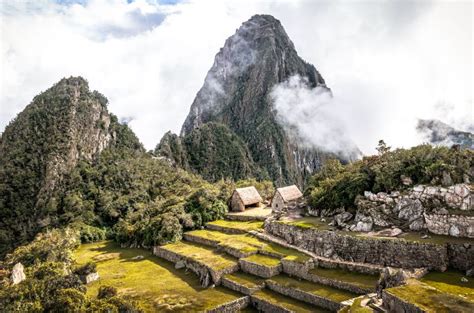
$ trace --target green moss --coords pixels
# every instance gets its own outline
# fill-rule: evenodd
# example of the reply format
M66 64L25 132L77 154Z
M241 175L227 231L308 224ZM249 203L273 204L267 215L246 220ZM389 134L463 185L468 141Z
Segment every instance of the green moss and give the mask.
M252 296L258 299L261 299L276 305L283 307L288 310L294 312L302 313L307 312L313 312L317 313L330 312L322 308L307 304L303 302L290 298L269 290L263 289L253 294Z
M178 242L170 244L160 247L162 248L179 254L183 256L199 262L215 270L219 270L227 268L236 265L237 261L233 258L221 253L219 253L208 247L192 243L186 242Z
M99 287L106 285L116 287L119 294L135 298L147 312L200 312L240 297L238 294L222 287L210 288L202 288L196 275L189 274L184 269L176 270L173 264L152 255L150 251L141 249L125 249L112 242L101 242L82 245L75 253L75 258L79 264L83 264L102 255L109 255L103 261L96 263L100 279L87 285L87 294L93 297L97 296ZM133 260L132 258L139 255L145 256L143 260Z
M264 279L246 273L240 272L235 272L237 273L228 274L224 275L224 277L232 281L244 286L248 288L256 288L261 286L264 285Z
M304 280L300 280L287 276L289 275L281 274L268 279L282 286L288 287L300 290L322 297L332 300L336 302L341 302L353 298L357 297L358 295L350 292L330 287L322 284L314 283Z
M309 273L316 275L320 277L342 281L344 281L363 288L370 288L375 290L376 285L378 280L378 276L358 273L356 272L351 272L346 270L340 269L331 269L327 268L317 267L318 268L311 269Z
M280 260L276 258L264 255L258 254L256 254L242 259L250 262L258 264L263 266L272 267L278 266L280 264Z
M263 222L261 221L234 221L220 220L216 220L218 221L209 222L208 225L214 225L219 226L225 228L233 229L247 232L253 230L259 230L263 228Z
M463 273L451 270L444 272L433 272L429 273L422 278L421 281L426 284L435 288L443 292L464 297L474 302L474 279L471 277L467 277L468 281L466 282L460 281L464 277Z
M443 292L425 283L415 280L410 280L407 285L386 289L385 291L405 301L413 304L427 312L474 312L474 302L463 297L448 293Z

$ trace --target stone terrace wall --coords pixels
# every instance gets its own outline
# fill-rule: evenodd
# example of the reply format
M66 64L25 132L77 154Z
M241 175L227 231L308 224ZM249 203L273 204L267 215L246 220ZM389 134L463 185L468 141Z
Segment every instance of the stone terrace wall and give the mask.
M210 313L231 313L238 312L243 309L244 309L248 306L250 302L250 298L247 296L245 296L229 302L223 304L213 309L208 310L205 312Z
M269 220L265 225L265 230L269 233L278 237L283 238L289 243L310 251L318 255L325 257L355 262L364 262L386 266L406 268L414 268L425 267L429 269L440 270L445 270L449 264L461 269L469 266L464 264L449 263L448 249L447 245L440 245L431 243L413 242L401 239L389 238L378 238L362 237L337 232L320 230L313 228L302 228L276 221ZM463 263L460 258L458 263Z
M384 305L385 306L386 306L389 312L393 312L414 313L423 313L424 311L413 304L406 302L384 290L382 293L382 297Z

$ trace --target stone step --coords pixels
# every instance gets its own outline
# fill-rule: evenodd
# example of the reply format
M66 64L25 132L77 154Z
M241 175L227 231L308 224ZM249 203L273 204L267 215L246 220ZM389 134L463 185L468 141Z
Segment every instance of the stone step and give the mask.
M300 301L294 299L272 291L267 289L263 289L263 290L256 292L250 296L251 302L255 308L261 312L280 313L287 313L296 312L300 313L313 312L317 313L330 312L323 308L319 307Z
M383 290L382 295L384 305L391 312L474 312L474 296L471 291L471 296L459 295L455 292L446 292L446 290L439 289L426 283L411 279L406 285L385 289Z
M359 296L354 293L317 283L310 282L306 280L294 278L284 274L280 274L265 281L266 287L274 291L289 297L321 307L329 310L335 312L343 308L344 304L341 303Z
M280 259L260 254L256 254L248 257L239 259L239 264L242 271L259 277L265 278L269 278L279 274L282 269L282 267Z
M263 221L236 221L220 220L215 221L206 223L206 228L223 232L231 234L243 234L247 233L252 230L257 231L263 229Z
M240 271L231 274L227 274L223 276L221 281L222 285L228 288L246 295L250 295L257 291L262 290L265 286L265 282L263 278L257 277Z
M154 246L153 253L158 256L174 263L181 263L183 267L185 267L197 274L200 278L202 285L206 287L212 283L219 285L222 275L232 273L238 270L239 266L237 260L222 253L216 252L211 248L193 243L187 242L178 242L161 246Z

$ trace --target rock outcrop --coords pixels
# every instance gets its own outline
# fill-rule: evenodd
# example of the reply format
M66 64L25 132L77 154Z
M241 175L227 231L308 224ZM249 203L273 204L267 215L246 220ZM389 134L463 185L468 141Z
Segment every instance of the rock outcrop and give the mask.
M435 145L442 145L447 146L458 145L463 148L470 149L474 149L474 135L472 132L472 126L470 132L458 130L438 120L423 120L419 119L416 129L424 138L425 141Z
M474 199L470 186L466 184L459 184L445 187L418 185L403 193L393 192L389 194L381 192L376 194L365 192L363 197L356 198L357 213L353 225L349 230L358 231L371 231L373 226L384 227L395 226L414 231L427 230L435 234L474 238Z
M21 282L26 279L26 276L24 272L24 266L20 263L18 263L14 265L14 266L11 273L11 280L13 285L19 284Z

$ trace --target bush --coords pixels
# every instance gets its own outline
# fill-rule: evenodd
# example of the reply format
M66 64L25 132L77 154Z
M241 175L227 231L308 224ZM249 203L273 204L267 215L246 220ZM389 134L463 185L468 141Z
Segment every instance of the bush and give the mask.
M100 286L98 292L98 299L102 299L109 298L113 297L117 295L117 290L115 287L109 286Z
M312 177L305 193L309 198L310 205L316 208L329 209L345 208L350 209L354 207L354 200L358 195L362 195L364 191L379 192L389 192L408 188L402 183L401 176L411 177L413 184L430 184L434 185L462 183L467 178L472 180L472 170L474 166L474 154L472 150L460 150L455 148L439 147L433 147L429 145L421 145L408 149L398 149L394 151L382 150L381 154L377 156L364 157L363 159L344 166L337 160L331 160L326 163L319 172Z
M80 276L84 276L89 274L94 273L97 271L96 268L96 263L92 262L89 262L79 267L74 270L74 273Z

